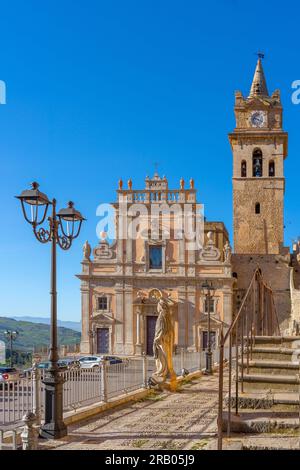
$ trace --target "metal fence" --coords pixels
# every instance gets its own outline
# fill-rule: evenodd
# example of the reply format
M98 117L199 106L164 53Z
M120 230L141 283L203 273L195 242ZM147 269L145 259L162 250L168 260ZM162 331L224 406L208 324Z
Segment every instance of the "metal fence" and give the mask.
M28 411L32 411L34 406L33 399L33 380L26 377L5 383L0 383L0 424L5 425L20 421L25 413Z
M148 386L148 380L155 368L155 360L151 357L142 356L118 363L112 364L102 360L99 367L87 369L71 369L61 372L64 379L63 392L63 407L65 413L93 403L105 402L119 396ZM16 380L5 383L0 383L0 427L4 427L19 423L26 411L34 411L39 417L43 415L45 402L43 378L45 372L34 368L34 372ZM206 361L205 356L205 351L197 352L190 352L182 350L173 357L174 370L178 376L204 369ZM219 354L217 350L213 350L213 362L217 363Z

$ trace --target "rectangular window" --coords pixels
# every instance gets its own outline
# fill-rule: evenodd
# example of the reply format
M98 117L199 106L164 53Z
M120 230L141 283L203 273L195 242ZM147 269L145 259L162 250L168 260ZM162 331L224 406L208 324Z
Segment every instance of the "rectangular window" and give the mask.
M214 313L214 305L215 303L214 298L213 300L212 297L208 303L208 299L205 299L205 313L208 313L208 304L209 302L210 311L210 313Z
M149 268L152 269L162 269L162 246L158 246L154 245L156 246L149 246Z
M107 310L108 308L108 304L107 297L106 297L103 296L98 298L98 310Z

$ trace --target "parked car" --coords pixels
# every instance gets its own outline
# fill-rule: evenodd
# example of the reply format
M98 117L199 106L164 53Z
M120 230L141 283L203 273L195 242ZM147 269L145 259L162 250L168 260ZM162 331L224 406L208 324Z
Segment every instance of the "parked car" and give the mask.
M80 362L77 360L69 358L61 358L63 359L59 359L58 364L61 367L66 367L69 369L79 369L81 366Z
M101 361L105 359L106 360L111 364L122 364L128 365L128 361L129 362L127 358L122 358L115 356L110 356L102 355L100 356L86 356L79 358L79 362L81 366L81 368L98 368Z
M12 383L18 381L20 378L20 371L16 369L17 368L2 366L4 367L0 367L0 388L2 388L4 383L5 384Z

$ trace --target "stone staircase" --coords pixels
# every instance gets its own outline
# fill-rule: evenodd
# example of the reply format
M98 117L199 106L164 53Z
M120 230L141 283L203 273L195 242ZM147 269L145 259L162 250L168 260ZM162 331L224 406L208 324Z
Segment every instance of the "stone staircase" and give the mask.
M300 337L256 337L252 353L252 359L249 363L249 369L248 374L245 362L244 364L244 392L264 391L268 390L269 394L278 392L289 393L293 392L299 395L299 368L300 346ZM299 348L299 354L297 354L297 350L293 347Z
M239 392L238 402L239 406L239 413L237 417L234 413L234 409L237 397L232 396L232 414L231 431L247 433L283 432L300 433L300 403L299 399L300 389L299 369L300 347L300 337L256 337L248 370L246 361L244 358L243 371L243 393ZM227 428L227 412L224 408L224 432ZM242 362L239 366L240 371L239 380L241 389L241 374Z

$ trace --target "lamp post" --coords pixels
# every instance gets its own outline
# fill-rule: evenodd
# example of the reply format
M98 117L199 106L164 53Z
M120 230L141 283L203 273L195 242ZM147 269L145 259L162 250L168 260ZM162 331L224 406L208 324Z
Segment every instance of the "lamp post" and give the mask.
M94 354L94 346L96 334L96 331L93 329L88 332L89 337L91 340L91 354Z
M206 356L206 366L205 373L211 375L212 373L212 361L211 338L211 310L210 312L211 306L211 300L215 292L215 290L212 284L207 281L205 281L202 285L202 289L201 289L205 297L208 313L208 332Z
M33 182L30 190L25 190L17 197L21 202L22 209L25 220L32 225L33 232L38 241L44 244L51 243L51 280L50 284L51 310L50 341L49 360L50 366L45 375L43 382L45 385L45 422L41 428L40 435L45 438L52 439L58 439L67 435L67 428L63 421L63 378L59 372L58 359L57 322L56 259L56 248L58 244L62 250L67 250L71 247L73 240L79 236L82 223L84 219L80 212L75 209L72 202L68 202L68 207L57 212L56 207L56 199L50 201L44 193L40 192L38 183ZM46 218L49 206L52 206L52 214L48 218L48 228L41 227Z
M18 336L18 331L5 330L4 333L5 336L8 340L10 344L10 367L13 367L13 342Z

